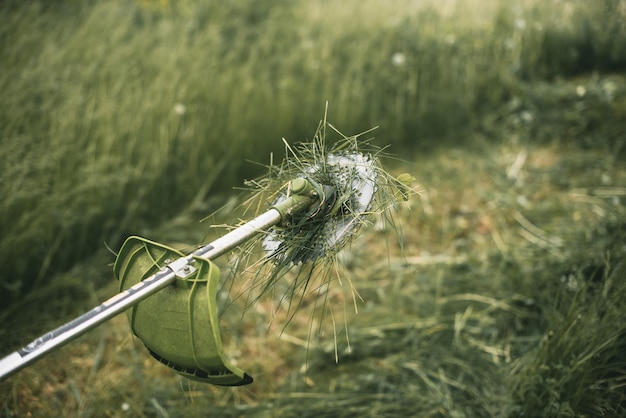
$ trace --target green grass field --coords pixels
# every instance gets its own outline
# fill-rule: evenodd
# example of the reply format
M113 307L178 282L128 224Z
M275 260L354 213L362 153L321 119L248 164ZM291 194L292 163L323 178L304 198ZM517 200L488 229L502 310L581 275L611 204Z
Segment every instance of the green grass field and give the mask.
M523 1L513 5L504 0L326 2L322 1L180 1L23 2L11 0L0 3L0 297L0 355L4 355L103 301L117 291L110 264L125 237L132 234L178 246L194 246L217 235L210 223L236 223L238 214L223 212L211 221L199 222L223 204L235 206L242 194L232 189L263 173L263 165L284 156L283 136L290 144L312 138L328 103L328 121L348 135L379 127L365 136L394 156L382 161L391 173L411 172L420 191L394 214L399 231L373 220L342 258L342 279L306 296L297 315L289 321L272 297L264 298L249 311L222 315L226 353L256 379L250 387L226 389L189 382L151 359L139 341L132 338L125 316L117 317L0 384L0 403L4 416L159 417L216 416L342 417L379 416L626 416L626 150L626 1Z

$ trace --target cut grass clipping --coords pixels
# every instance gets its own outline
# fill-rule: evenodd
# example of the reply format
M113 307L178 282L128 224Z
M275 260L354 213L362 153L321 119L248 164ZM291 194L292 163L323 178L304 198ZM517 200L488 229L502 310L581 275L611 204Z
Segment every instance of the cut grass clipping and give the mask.
M279 165L271 161L264 176L247 182L245 191L253 195L241 204L245 217L250 213L257 214L266 210L268 205L277 205L290 195L289 185L293 179L303 177L312 184L319 185L322 192L331 191L335 197L324 196L320 201L324 203L306 212L295 215L242 246L231 262L231 273L227 279L231 301L242 300L246 310L264 295L272 295L275 303L272 321L280 312L288 323L306 298L311 297L316 307L327 308L328 285L336 279L342 287L346 275L342 274L341 251L357 237L358 230L376 220L390 225L400 240L401 238L393 218L393 208L416 192L411 186L415 179L407 173L394 177L383 169L380 159L385 157L384 150L373 146L370 141L362 138L368 131L352 136L345 136L324 119L320 122L312 141L291 146L284 140L286 157ZM356 307L359 296L353 285L346 278L348 288ZM235 286L234 276L247 279ZM320 312L323 318L327 309L321 309ZM338 136L333 140L329 139L329 135Z

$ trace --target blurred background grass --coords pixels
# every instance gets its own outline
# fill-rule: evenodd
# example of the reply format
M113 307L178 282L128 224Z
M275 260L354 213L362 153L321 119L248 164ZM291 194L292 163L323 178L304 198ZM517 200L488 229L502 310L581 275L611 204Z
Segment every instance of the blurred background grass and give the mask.
M267 163L271 152L282 158L281 136L292 142L312 137L328 100L330 121L348 135L379 126L373 142L417 166L391 163L390 169L410 169L427 192L414 202L414 212L401 215L408 263L372 274L351 272L371 307L348 321L355 329L351 348L365 347L367 353L346 355L350 361L300 375L302 346L278 349L280 359L260 342L246 354L274 360L273 367L252 362L262 377L271 372L276 380L264 388L230 392L189 386L177 402L171 376L131 359L144 355L122 327L99 331L94 341L115 341L114 350L101 348L86 378L94 389L80 393L79 365L67 365L52 384L36 372L6 391L5 414L19 414L19 410L45 411L46 405L88 416L124 414L120 404L139 416L183 416L221 405L221 414L302 415L301 404L316 416L391 416L404 410L429 415L616 415L624 410L623 314L620 257L624 257L624 133L626 129L626 3L622 0L587 1L491 0L353 2L240 0L236 1L5 1L0 4L0 287L5 327L1 344L8 350L111 294L108 246L115 250L132 233L193 244L204 240L209 231L185 223L199 220L234 196L231 189L262 170L246 160ZM375 237L351 258L371 263L372 253L384 258ZM443 254L443 264L411 266L412 257ZM135 379L143 383L136 396L113 389ZM307 393L319 378L328 383L326 395ZM330 354L313 346L309 369ZM264 315L236 326L263 330ZM94 349L91 343L76 344L76 360ZM380 296L372 288L377 281L396 290ZM108 357L108 376L98 367ZM24 313L38 311L38 320Z

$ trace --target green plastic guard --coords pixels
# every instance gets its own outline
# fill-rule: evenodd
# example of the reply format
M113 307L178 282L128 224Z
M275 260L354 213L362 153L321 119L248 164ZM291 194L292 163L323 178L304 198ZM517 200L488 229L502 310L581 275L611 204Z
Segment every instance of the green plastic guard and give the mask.
M135 305L127 311L132 331L141 340L156 359L187 378L217 385L228 386L236 386L250 384L253 380L248 374L231 364L224 356L217 314L216 294L220 274L217 266L210 261L194 257L195 273L185 279L177 278L174 283ZM154 274L167 264L183 256L179 251L139 237L129 237L120 250L114 266L114 272L120 283L120 292L125 290Z

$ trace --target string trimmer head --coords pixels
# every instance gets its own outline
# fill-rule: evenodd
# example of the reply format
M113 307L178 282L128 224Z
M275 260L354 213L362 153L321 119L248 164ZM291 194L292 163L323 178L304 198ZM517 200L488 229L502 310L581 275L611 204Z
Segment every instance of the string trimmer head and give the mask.
M174 283L157 294L134 306L127 312L133 333L140 339L155 358L180 374L192 379L219 385L242 385L252 382L252 378L227 360L222 346L216 305L216 296L220 274L217 266L197 251L188 260L182 253L162 245L136 237L130 237L118 253L114 271L120 282L120 292L126 291L179 259L185 260L184 269L179 269ZM376 171L371 158L358 153L329 154L323 166L310 165L284 187L268 213L278 212L277 221L269 230L262 244L271 259L296 263L318 260L330 249L335 251L346 243L356 231L372 202L376 185Z
M287 260L294 263L313 261L325 256L329 251L336 252L347 243L360 227L372 204L376 189L378 173L372 157L356 152L329 154L323 163L305 166L302 174L313 186L320 197L319 204L308 211L300 213L296 216L288 224L271 228L268 234L263 241L263 246L268 256L282 261ZM278 195L277 204L287 199L289 190Z

